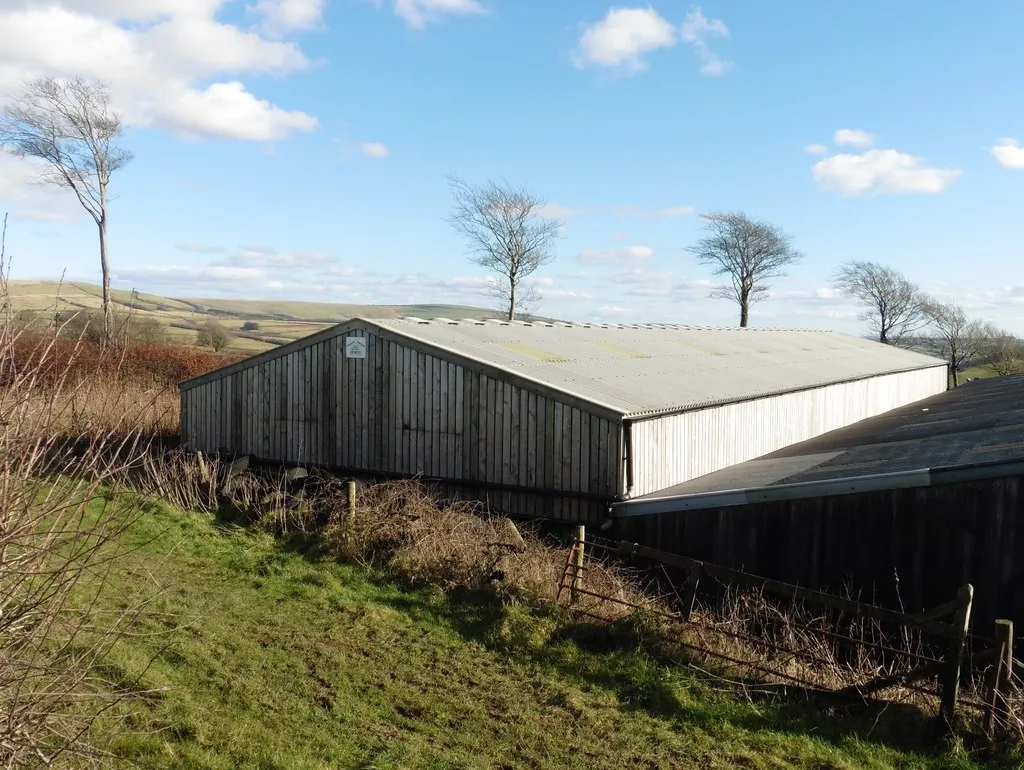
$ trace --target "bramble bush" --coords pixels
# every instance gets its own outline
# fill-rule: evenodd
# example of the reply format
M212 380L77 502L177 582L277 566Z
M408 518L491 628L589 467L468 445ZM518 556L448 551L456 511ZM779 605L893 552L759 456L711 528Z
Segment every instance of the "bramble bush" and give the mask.
M13 337L8 344L6 365L0 373L0 387L10 384L17 375L31 372L41 385L84 381L91 378L116 376L119 381L150 387L174 389L179 382L240 360L243 356L226 356L200 350L161 343L137 343L125 346L104 347L99 340L54 338L43 334L24 332Z

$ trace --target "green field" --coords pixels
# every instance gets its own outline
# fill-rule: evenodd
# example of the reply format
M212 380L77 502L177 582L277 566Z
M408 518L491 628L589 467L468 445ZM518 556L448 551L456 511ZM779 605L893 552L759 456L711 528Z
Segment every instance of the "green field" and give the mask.
M959 374L959 382L964 382L968 379L975 379L988 378L997 376L995 372L988 366L981 366L977 367L973 367L965 370Z
M478 319L496 317L497 311L478 307L443 305L358 305L269 300L177 299L114 289L111 297L122 309L131 307L138 318L155 317L165 326L170 340L182 344L191 344L195 338L196 329L210 318L215 318L235 335L230 349L241 352L258 352L311 334L337 323L354 317L377 318L399 318L410 316L429 318L445 317ZM85 283L60 283L53 281L10 281L11 304L16 311L27 311L49 316L56 310L95 309L101 305L101 287ZM245 321L256 321L260 327L258 331L247 332L240 329Z
M627 634L611 635L607 628L573 624L568 618L485 597L450 597L438 589L403 587L380 574L305 554L268 536L146 502L127 544L133 553L115 566L106 595L114 605L146 583L154 596L137 634L120 642L106 668L108 676L134 689L161 688L161 692L119 709L130 714L126 725L104 717L93 730L99 744L141 767L180 768L663 768L981 768L964 748L919 744L895 711L832 719L805 706L751 701L702 682L685 669L650 659Z

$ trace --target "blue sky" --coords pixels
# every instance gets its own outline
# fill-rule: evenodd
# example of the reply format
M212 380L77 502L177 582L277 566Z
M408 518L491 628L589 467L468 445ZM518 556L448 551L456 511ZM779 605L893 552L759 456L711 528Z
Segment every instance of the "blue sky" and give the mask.
M545 299L538 312L567 319L735 323L735 306L706 296L715 279L684 251L700 234L699 212L728 208L777 223L807 256L752 313L752 324L863 330L855 308L829 289L829 275L846 259L873 259L896 267L943 299L957 299L975 315L1024 334L1024 284L1020 259L1024 215L1024 106L1019 93L1024 3L995 0L969 7L948 2L667 2L611 5L585 0L0 0L0 101L30 75L82 75L107 80L129 127L125 142L137 159L118 176L111 218L111 259L116 286L187 297L274 297L357 303L491 302L479 294L486 275L467 261L463 246L443 219L451 208L446 173L477 183L493 178L529 185L566 224L555 263L536 275ZM7 245L14 258L13 277L98 280L95 231L66 193L34 186L28 163L0 157L0 210L12 213Z

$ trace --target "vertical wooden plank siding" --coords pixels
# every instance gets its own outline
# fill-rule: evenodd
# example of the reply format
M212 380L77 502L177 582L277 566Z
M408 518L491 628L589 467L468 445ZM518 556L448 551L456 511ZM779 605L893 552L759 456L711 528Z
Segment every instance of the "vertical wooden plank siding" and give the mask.
M977 628L985 629L997 618L1010 618L1024 624L1024 585L1020 579L1024 557L1024 527L1014 526L1024 501L1024 476L1009 476L916 488L881 490L802 499L766 501L731 507L691 510L618 519L615 536L667 551L808 587L867 596L872 603L913 613L948 601L964 583L971 583L976 591L972 614Z
M369 331L355 330L182 391L182 435L188 446L212 453L224 448L233 453L253 455L262 460L312 464L386 474L420 475L452 481L512 513L598 521L605 513L605 503L561 497L558 492L587 494L609 499L616 494L621 456L620 423L445 359L391 341ZM345 335L366 338L366 359L346 357ZM521 487L515 492L485 485Z

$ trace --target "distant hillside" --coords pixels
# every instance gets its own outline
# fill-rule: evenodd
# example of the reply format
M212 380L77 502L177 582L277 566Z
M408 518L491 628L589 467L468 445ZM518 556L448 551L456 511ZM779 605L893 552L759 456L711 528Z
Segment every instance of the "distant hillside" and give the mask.
M122 307L132 307L140 317L156 317L166 326L173 341L189 344L194 340L195 330L210 318L216 318L236 336L232 349L256 352L306 336L329 326L354 317L377 318L399 318L409 316L429 318L480 319L498 317L496 310L470 306L450 305L363 305L274 300L218 299L192 298L181 299L121 290L112 290L112 299ZM11 301L15 311L36 312L48 317L56 310L90 309L101 307L101 286L85 283L61 283L54 281L10 281ZM258 330L244 331L240 328L247 322L258 323Z

